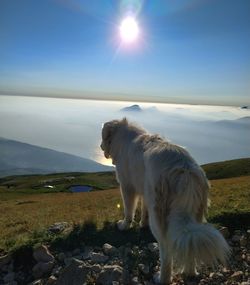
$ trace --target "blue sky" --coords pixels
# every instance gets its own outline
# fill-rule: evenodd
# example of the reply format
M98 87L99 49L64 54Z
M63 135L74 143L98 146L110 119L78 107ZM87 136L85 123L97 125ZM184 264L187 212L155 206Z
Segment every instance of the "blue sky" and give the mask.
M187 103L231 104L240 105L250 104L250 0L156 0L152 1L130 0L47 0L40 1L30 0L0 0L0 94L11 94L92 98L155 101ZM140 26L141 35L135 47L129 47L121 44L118 31L121 20L132 7Z

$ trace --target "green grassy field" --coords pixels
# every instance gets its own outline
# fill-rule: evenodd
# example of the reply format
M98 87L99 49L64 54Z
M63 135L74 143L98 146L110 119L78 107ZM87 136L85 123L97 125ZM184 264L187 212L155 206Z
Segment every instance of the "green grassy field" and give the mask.
M123 205L114 173L68 173L66 174L42 175L4 178L0 180L0 253L17 249L24 245L32 245L36 243L49 241L59 246L60 242L72 246L80 242L99 243L109 242L113 244L138 241L142 238L154 239L149 233L142 233L136 228L122 235L117 231L112 223L122 218L123 208L117 208L117 204ZM211 206L209 210L209 221L216 224L225 225L231 229L250 228L250 176L249 169L239 171L239 165L245 167L245 163L233 162L237 170L238 177L211 180ZM54 222L69 222L71 227L68 233L60 235L50 235L47 230ZM106 190L104 191L93 191L86 193L68 193L69 186L78 184L91 185L96 190ZM217 166L205 166L208 170L208 177L217 173L216 178L227 176L225 171L229 162L225 163L225 169L220 163L220 171L215 170ZM43 187L48 184L56 187L51 190ZM89 222L93 225L86 228L85 224ZM247 173L244 177L242 173Z

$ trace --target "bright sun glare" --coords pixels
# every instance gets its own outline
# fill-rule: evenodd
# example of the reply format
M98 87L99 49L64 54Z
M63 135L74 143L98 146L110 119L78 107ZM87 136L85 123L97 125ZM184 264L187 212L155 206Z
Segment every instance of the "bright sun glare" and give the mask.
M139 27L137 22L136 19L130 16L129 16L125 18L124 18L121 23L120 26L120 35L123 42L127 43L131 43L136 41L138 37L139 33Z

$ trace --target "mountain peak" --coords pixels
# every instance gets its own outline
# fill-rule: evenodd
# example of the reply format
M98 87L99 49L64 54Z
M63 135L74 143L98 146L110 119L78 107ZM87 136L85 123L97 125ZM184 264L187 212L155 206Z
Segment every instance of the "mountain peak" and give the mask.
M141 107L137 104L132 105L127 107L122 108L120 111L129 112L140 112L142 111Z

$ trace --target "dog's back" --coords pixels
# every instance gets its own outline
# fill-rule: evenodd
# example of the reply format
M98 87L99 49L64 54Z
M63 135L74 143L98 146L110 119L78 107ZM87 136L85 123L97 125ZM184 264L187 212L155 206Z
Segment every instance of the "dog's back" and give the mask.
M166 250L169 254L174 257L177 262L179 270L189 274L195 274L195 266L204 263L210 265L215 265L218 261L225 263L229 251L228 246L222 236L216 229L209 225L201 223L205 220L205 215L207 211L208 199L209 183L204 172L201 168L184 148L170 143L162 139L148 147L144 154L145 166L145 197L147 201L149 212L151 229L162 247L162 256Z

